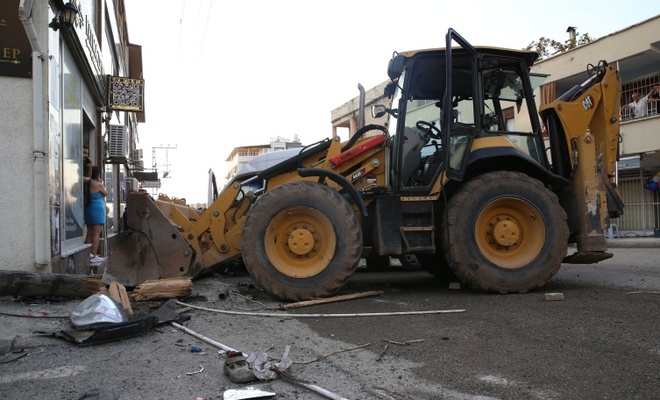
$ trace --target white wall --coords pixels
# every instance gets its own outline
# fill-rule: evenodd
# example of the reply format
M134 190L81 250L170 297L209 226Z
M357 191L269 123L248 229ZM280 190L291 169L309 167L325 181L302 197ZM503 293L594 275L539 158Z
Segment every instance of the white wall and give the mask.
M33 159L32 106L32 80L27 78L0 77L0 149L0 159L2 163L0 170L0 248L0 269L35 271L34 234ZM50 226L43 226L44 232L49 232Z
M651 43L657 42L660 30L660 16L599 39L587 45L581 46L560 55L552 57L537 63L531 68L533 73L552 74L545 83L554 81L577 74L584 74L586 80L586 67L589 63L596 65L601 59L610 62L624 59L630 56L644 52L657 53L657 48L651 46Z

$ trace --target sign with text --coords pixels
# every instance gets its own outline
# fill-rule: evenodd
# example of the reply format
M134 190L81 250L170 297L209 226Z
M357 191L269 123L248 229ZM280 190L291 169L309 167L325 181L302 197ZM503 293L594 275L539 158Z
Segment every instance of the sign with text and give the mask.
M144 111L144 80L123 77L109 76L107 106L113 110L122 111L129 111L140 112Z
M18 14L19 0L4 0L0 2L0 76L6 76L23 77L28 78L32 77L32 70L31 47L24 27L19 18Z
M145 189L149 188L153 188L157 189L160 188L160 180L156 181L142 181L141 183L141 187Z

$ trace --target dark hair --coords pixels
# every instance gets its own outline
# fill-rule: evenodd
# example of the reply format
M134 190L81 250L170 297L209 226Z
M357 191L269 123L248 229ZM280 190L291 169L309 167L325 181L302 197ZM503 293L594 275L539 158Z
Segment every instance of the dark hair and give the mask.
M99 178L100 176L100 172L101 172L99 167L95 166L92 167L91 179L95 179L95 180Z

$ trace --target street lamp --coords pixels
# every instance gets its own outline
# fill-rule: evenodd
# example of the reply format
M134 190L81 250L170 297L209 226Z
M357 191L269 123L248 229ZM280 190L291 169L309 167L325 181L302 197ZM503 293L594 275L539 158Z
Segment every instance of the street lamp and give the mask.
M62 9L58 11L58 12L51 22L50 21L49 27L56 31L59 29L64 29L68 30L72 27L77 14L80 12L75 5L70 1L64 5Z

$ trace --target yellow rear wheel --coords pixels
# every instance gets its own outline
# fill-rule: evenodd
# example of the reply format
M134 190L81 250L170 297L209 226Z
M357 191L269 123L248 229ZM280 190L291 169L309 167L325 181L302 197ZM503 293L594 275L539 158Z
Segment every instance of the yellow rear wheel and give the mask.
M442 246L446 250L447 260L452 270L461 281L478 290L497 293L524 292L544 285L557 273L566 254L569 234L566 213L560 205L557 196L536 179L522 173L505 171L497 171L476 176L457 190L450 198L440 231Z
M543 219L539 211L532 204L520 198L512 197L502 197L488 203L481 211L477 217L475 229L475 240L484 257L489 261L502 268L510 269L523 268L539 256L546 240L546 230Z

